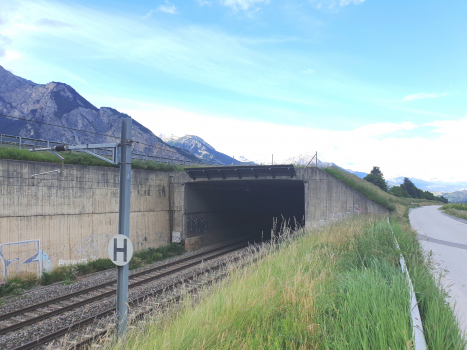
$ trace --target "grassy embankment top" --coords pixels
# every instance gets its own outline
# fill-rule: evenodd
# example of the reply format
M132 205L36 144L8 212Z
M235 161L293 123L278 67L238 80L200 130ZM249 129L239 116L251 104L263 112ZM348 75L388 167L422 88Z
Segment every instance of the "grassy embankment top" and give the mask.
M447 204L441 207L440 210L443 210L446 214L454 216L463 219L467 220L467 204L457 203L450 203L452 204Z
M396 211L400 214L404 213L406 207L413 205L420 206L426 205L443 204L442 202L434 201L423 199L397 197L383 190L369 182L361 179L354 175L334 167L322 169L326 172L340 180L382 206L391 211Z
M20 149L16 147L7 146L2 146L0 149L0 159L6 159L43 162L60 163L62 162L54 155L48 152L30 152L26 149ZM71 164L88 166L118 167L85 153L71 152L61 152L60 155L65 158L64 163L67 164ZM183 171L184 168L193 166L182 166L174 164L173 166L169 164L147 160L142 160L132 159L132 168L137 169L159 171Z

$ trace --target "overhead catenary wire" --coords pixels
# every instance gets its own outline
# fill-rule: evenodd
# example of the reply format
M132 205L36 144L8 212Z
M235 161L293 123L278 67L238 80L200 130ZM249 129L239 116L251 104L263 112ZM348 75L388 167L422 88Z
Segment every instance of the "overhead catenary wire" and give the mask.
M118 136L91 131L75 128L50 123L23 118L11 116L10 115L0 114L1 117L8 118L25 121L44 125L61 128L79 132L82 132L101 136L114 138L119 140L121 138ZM181 153L174 150L164 148L160 146L148 144L140 141L133 141L137 143L154 148L162 149L167 152L176 153L183 156ZM171 147L169 144L167 147Z

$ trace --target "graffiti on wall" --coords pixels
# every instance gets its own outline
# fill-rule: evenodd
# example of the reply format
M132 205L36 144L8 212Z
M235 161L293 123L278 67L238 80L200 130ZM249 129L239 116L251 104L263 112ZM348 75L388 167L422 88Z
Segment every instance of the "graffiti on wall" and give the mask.
M60 259L59 262L59 266L66 266L80 264L87 264L87 259L85 258L77 260L66 260Z
M24 267L36 266L39 277L44 272L50 272L52 268L51 260L44 251L40 249L40 242L39 238L34 240L28 240L16 242L12 242L0 244L0 259L3 264L3 276L4 278L8 277L8 274L16 274Z
M207 219L203 218L200 218L196 216L191 218L187 218L187 227L188 231L195 233L207 233L208 227Z

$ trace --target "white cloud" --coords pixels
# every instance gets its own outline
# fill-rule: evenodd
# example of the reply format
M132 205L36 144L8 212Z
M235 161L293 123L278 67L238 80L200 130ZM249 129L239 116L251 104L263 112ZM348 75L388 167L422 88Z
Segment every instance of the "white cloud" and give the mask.
M409 176L428 180L434 178L458 181L466 181L465 166L460 158L449 158L453 149L465 149L463 134L467 128L467 117L459 120L441 121L419 126L410 122L398 123L374 123L350 130L341 131L275 124L257 121L249 121L198 114L178 109L132 101L116 101L111 104L133 117L156 134L160 133L181 135L190 134L199 136L219 151L237 158L241 155L257 162L270 162L272 153L276 161L303 154L313 154L316 150L320 158L337 164L345 168L369 172L373 166L380 166L386 177ZM421 131L436 127L437 137L411 135L411 130L417 130L422 127ZM397 131L404 131L404 136L398 135Z
M340 0L339 5L342 6L346 6L352 4L353 4L357 5L362 3L366 0Z
M196 2L197 2L199 6L208 6L212 5L212 2L211 1L203 0L196 0Z
M420 99L430 98L435 98L448 95L446 94L448 93L430 93L420 92L422 93L413 94L405 96L402 100L403 101L410 101Z
M315 8L320 9L330 9L335 10L339 7L342 7L347 6L352 4L357 5L361 4L366 0L310 0L310 2Z
M68 23L62 21L50 19L48 18L42 18L35 23L39 26L45 26L55 28L64 28L69 27L71 28L75 26Z
M177 13L175 5L160 5L158 8L159 11L162 12L173 14L175 14Z
M221 0L221 3L226 6L231 7L235 10L241 9L242 10L247 10L251 7L257 4L261 3L268 4L270 0Z
M305 69L307 70L303 70L302 73L305 74L314 74L315 72L315 70L313 69Z
M148 18L151 16L155 13L158 12L162 12L172 14L176 14L178 13L176 9L175 5L171 4L167 1L164 2L167 4L158 6L157 10L151 10L145 15L141 17L144 19Z

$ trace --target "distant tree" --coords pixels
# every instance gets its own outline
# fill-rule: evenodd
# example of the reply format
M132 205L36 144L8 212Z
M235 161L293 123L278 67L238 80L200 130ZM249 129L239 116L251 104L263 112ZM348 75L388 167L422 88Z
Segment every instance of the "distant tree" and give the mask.
M409 198L411 197L405 188L406 187L402 184L399 186L394 186L390 188L388 192L393 195L398 197Z
M370 173L377 176L382 177L380 178L384 179L384 176L379 167L375 166L374 166Z
M444 196L440 196L438 197L440 201L444 203L448 203L448 198L447 200Z
M412 198L423 198L420 193L418 188L414 185L412 181L406 177L405 176L403 184L405 188L409 194Z
M365 177L363 179L377 186L383 190L388 191L387 185L385 179L384 181L384 176L379 167L375 166L374 166L370 173Z
M438 198L432 193L428 191L424 191L423 194L423 198L429 200L438 200Z

